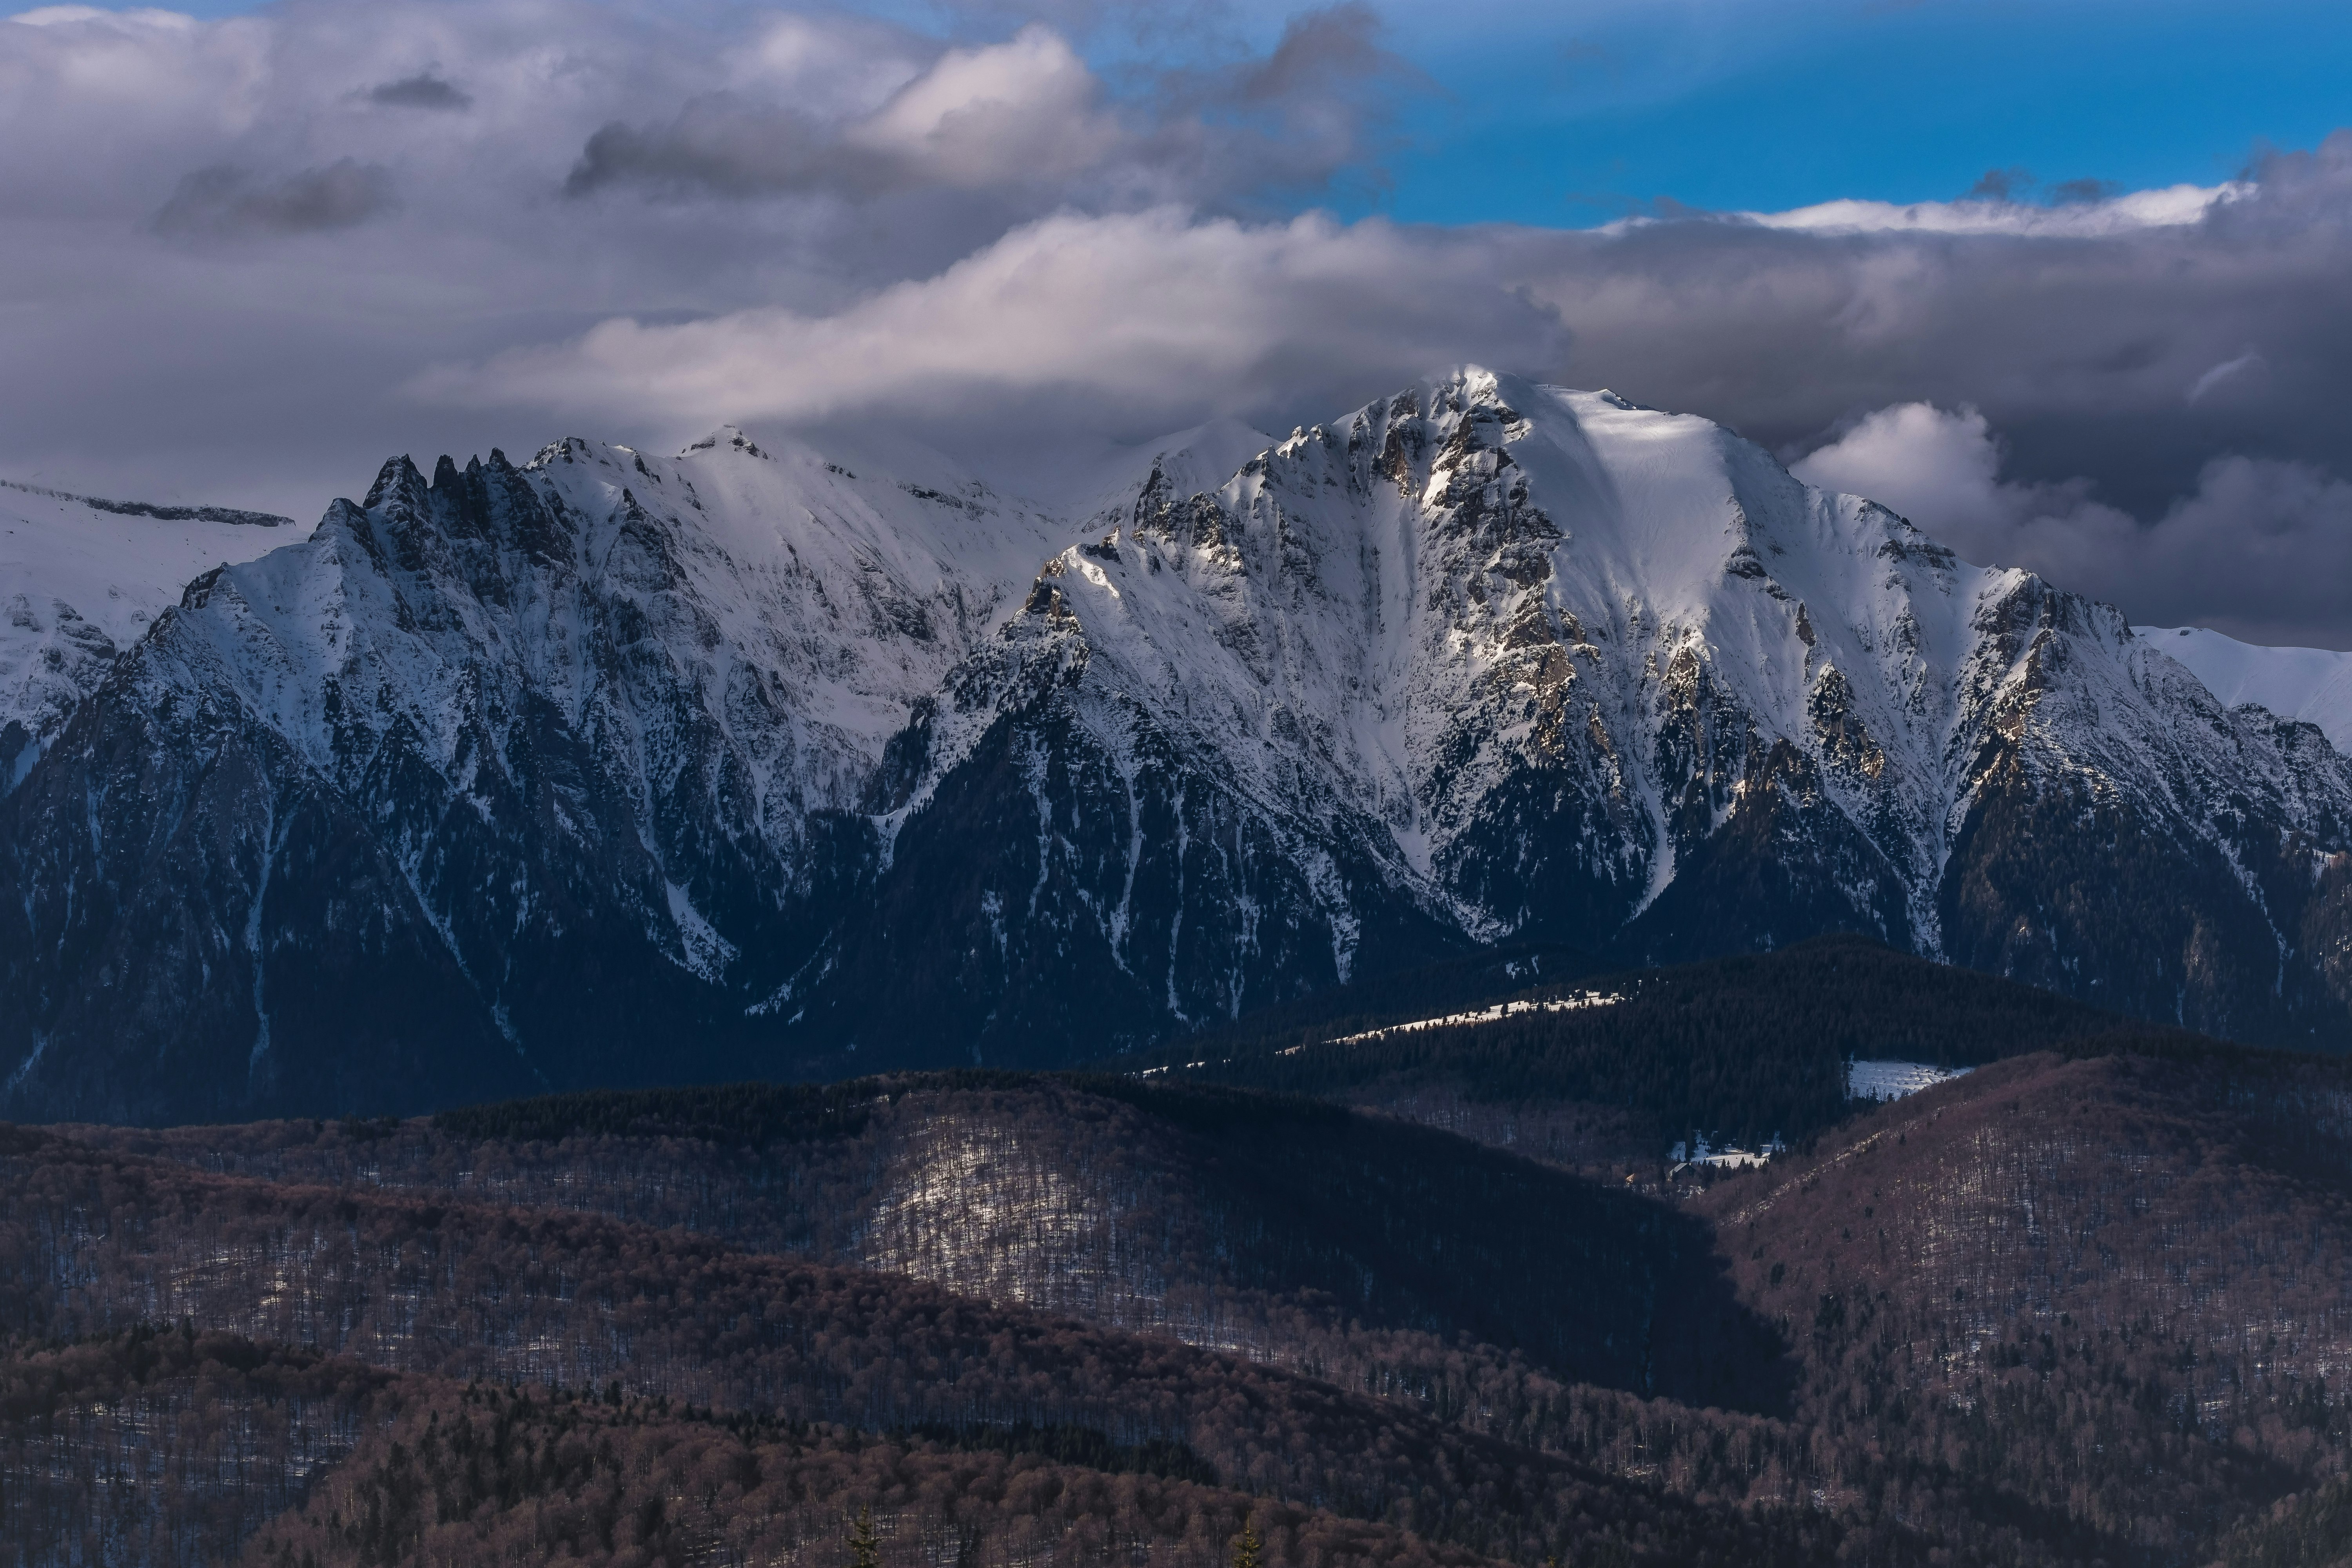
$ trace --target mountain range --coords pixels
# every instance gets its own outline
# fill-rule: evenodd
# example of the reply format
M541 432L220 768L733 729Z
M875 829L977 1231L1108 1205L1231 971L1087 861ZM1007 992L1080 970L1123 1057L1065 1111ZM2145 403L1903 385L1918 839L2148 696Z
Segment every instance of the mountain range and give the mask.
M1297 997L1499 945L1546 944L1629 965L1769 949L1838 930L2145 1016L2255 1042L2352 1045L2352 788L2332 655L2249 648L2204 631L2134 632L2119 612L2019 570L1969 565L1885 506L1800 484L1765 450L1710 422L1470 369L1439 375L1276 442L1224 426L1167 440L1078 507L1034 505L928 458L874 459L719 432L670 458L569 438L525 461L393 462L315 527L5 490L0 671L0 1116L148 1121L423 1109L549 1089L970 1064L1048 1066L1154 1045Z

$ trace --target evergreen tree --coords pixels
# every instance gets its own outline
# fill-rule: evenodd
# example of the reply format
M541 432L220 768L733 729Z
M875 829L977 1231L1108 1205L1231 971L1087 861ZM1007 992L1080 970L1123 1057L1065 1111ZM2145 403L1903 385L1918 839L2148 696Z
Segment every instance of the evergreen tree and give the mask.
M870 1505L862 1506L851 1527L848 1540L850 1553L850 1568L881 1568L878 1538L874 1529Z
M1245 1518L1239 1536L1235 1543L1230 1568L1265 1568L1263 1542L1256 1532L1252 1519Z

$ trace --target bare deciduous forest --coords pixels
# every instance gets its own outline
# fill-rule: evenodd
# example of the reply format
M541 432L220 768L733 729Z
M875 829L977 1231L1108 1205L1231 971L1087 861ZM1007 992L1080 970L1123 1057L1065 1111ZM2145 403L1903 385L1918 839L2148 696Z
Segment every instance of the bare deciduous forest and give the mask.
M783 1563L831 1568L1226 1563L1246 1521L1269 1564L2160 1564L2333 1568L2351 1558L2352 1068L2142 1029L1947 970L1929 1033L1887 1042L1979 1070L1892 1104L1822 1110L1769 1166L1725 1175L1664 1169L1660 1131L1728 1123L1712 1100L1777 1062L1836 1063L1907 1008L1906 976L1848 945L1666 973L1643 1006L1302 1053L1276 1030L1192 1078L971 1073L560 1097L412 1119L149 1131L60 1125L0 1134L0 1498L13 1563Z

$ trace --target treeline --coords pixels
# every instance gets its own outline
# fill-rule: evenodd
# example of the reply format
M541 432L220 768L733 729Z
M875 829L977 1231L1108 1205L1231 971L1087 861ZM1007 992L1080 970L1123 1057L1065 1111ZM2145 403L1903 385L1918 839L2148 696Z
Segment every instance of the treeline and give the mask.
M621 1393L456 1384L213 1331L147 1325L71 1342L12 1343L0 1352L0 1563L31 1564L283 1564L499 1563L566 1558L620 1564L842 1559L851 1513L866 1513L880 1560L993 1568L1050 1553L1119 1553L1223 1568L1229 1542L1252 1520L1274 1565L1309 1563L1340 1568L1465 1568L1480 1559L1381 1525L1222 1490L1181 1444L1124 1448L1092 1428L1018 1425L888 1435L695 1409Z
M2242 1529L2231 1540L2222 1560L2223 1568L2345 1568L2352 1563L2352 1481L2337 1480L2309 1493L2283 1501L2267 1516Z
M776 1142L850 1137L864 1128L873 1100L890 1091L892 1079L871 1079L825 1085L753 1083L626 1090L580 1091L441 1111L433 1119L436 1127L457 1137L476 1140L557 1141L583 1136L682 1138L760 1149Z
M583 1137L673 1138L760 1149L779 1142L835 1140L855 1136L865 1129L875 1109L910 1094L1014 1092L1061 1085L1131 1105L1156 1118L1198 1131L1230 1132L1243 1128L1339 1122L1344 1116L1318 1100L1258 1092L1245 1093L1182 1081L1152 1083L1128 1074L968 1069L880 1075L824 1085L753 1082L664 1089L580 1091L441 1111L430 1119L435 1129L464 1141L556 1142ZM362 1142L389 1133L391 1126L344 1121L338 1128ZM314 1121L313 1138L327 1125Z
M798 1112L612 1098L585 1130L543 1106L523 1113L548 1139L481 1139L421 1121L130 1132L0 1130L0 1319L27 1336L129 1332L130 1363L194 1341L131 1325L181 1321L403 1373L398 1388L477 1386L472 1404L398 1406L399 1434L378 1429L281 1539L289 1562L475 1552L452 1520L512 1557L563 1550L620 1561L776 1559L845 1568L844 1516L871 1508L888 1559L1204 1556L1228 1550L1242 1509L1304 1510L1367 1552L1429 1551L1508 1560L2190 1567L2246 1552L2305 1552L2326 1537L2352 1441L2352 1065L2168 1036L2081 1036L1824 1129L1811 1149L1666 1202L1611 1189L1427 1129L1230 1086L1000 1076L877 1079L855 1086L855 1127L766 1136ZM472 1501L417 1467L422 1427L488 1442L490 1384L515 1422ZM681 1511L721 1457L771 1451L854 1485L761 1468L757 1509ZM1045 1512L914 1500L948 1473L1052 1501ZM170 1436L134 1409L112 1429L130 1466ZM875 1490L867 1463L912 1479Z
M1362 975L1347 984L1253 1010L1229 1024L1213 1026L1150 1052L1135 1062L1123 1056L1096 1064L1106 1070L1129 1071L1139 1066L1176 1064L1259 1050L1415 1018L1433 1016L1503 998L1595 983L1594 977L1620 973L1585 951L1557 943L1511 943L1478 949L1429 964Z
M1194 1041L1177 1060L1204 1062L1189 1078L1312 1096L1403 1102L1419 1094L1524 1110L1581 1105L1620 1113L1658 1149L1694 1130L1745 1141L1807 1138L1847 1117L1844 1062L1853 1058L1913 1060L1964 1067L2127 1029L2154 1032L2044 991L1898 953L1856 936L1825 937L1780 952L1529 988L1517 994L1528 1000L1587 990L1622 996L1617 1005L1560 1012L1522 1012L1496 1021L1421 1030L1342 1044L1325 1043L1370 1026L1360 1019L1324 1021Z
M2352 1063L2173 1040L2160 1055L2044 1054L2003 1063L1873 1112L1813 1153L1716 1187L1702 1202L1736 1268L1741 1296L1786 1328L1801 1370L1792 1416L1846 1451L1886 1453L1881 1504L1932 1519L1939 1489L1955 1483L2089 1530L2141 1562L2203 1561L2219 1537L2278 1496L2344 1472L2352 1429L2341 1373L2352 1349ZM1849 1468L1841 1486L1874 1484Z

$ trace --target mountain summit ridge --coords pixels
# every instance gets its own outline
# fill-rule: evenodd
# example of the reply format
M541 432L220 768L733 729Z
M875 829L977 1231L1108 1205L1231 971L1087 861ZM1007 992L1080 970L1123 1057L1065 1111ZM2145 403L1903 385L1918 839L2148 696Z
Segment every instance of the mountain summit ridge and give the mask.
M553 1087L984 1061L1034 1065L1096 1057L1391 967L1511 936L1654 961L1770 946L1839 929L2213 1031L2266 1039L2352 1040L2346 938L2352 765L2313 728L2221 702L2116 612L2012 569L1969 566L1884 506L1802 486L1766 452L1711 422L1467 368L1439 375L1265 447L1203 489L1204 454L1249 445L1232 426L1162 451L1078 525L946 473L910 479L726 428L671 458L566 439L529 461L387 462L362 502L337 502L309 540L200 576L58 727L0 807L0 1115L138 1121L430 1105Z

